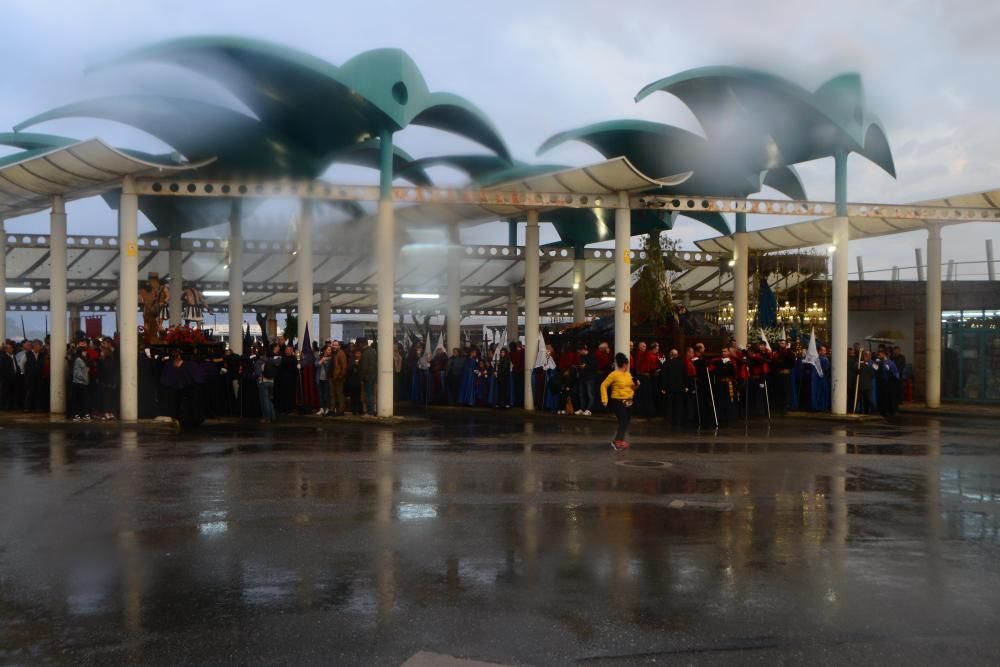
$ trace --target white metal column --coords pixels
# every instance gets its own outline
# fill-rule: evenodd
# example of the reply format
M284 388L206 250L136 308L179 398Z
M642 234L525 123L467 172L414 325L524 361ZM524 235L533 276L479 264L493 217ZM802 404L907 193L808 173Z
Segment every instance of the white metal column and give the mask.
M137 374L139 343L137 330L138 322L138 248L137 237L138 199L133 178L126 175L123 179L119 208L119 309L118 316L120 345L119 349L121 378L120 389L120 419L127 422L136 421L138 417L138 399Z
M940 226L931 223L928 227L927 252L926 313L925 321L926 365L925 400L928 408L940 408L942 343L941 332L942 306L941 272L942 262L942 244Z
M395 265L396 261L395 242L395 226L394 205L392 200L379 200L378 217L376 231L377 301L378 369L376 409L378 417L392 417L394 413L394 392L393 369Z
M300 349L307 325L311 324L313 311L313 267L312 244L312 200L301 200L300 205L300 211L297 222L296 266L297 294L298 339L300 343ZM314 339L317 332L310 330L310 338Z
M508 289L507 312L507 339L508 343L518 340L518 300L515 286L510 285Z
M525 339L524 406L527 411L535 410L532 389L532 379L538 345L539 327L539 292L540 288L539 231L538 212L533 210L528 212L525 233Z
M849 245L848 240L849 228L847 216L834 218L833 225L833 239L834 251L832 257L832 302L830 355L832 370L832 413L838 415L847 414L848 367L848 292Z
M581 251L574 260L573 283L573 317L575 323L584 322L586 319L586 261Z
M631 235L631 216L628 194L623 192L619 194L619 200L615 215L615 328L614 353L620 353L629 354L631 306L630 301L631 279L630 249Z
M319 316L319 341L321 345L331 339L331 309L329 288L324 286L320 289Z
M83 330L83 325L81 321L80 308L79 304L73 304L68 307L69 317L69 325L68 332L69 340L72 341L77 332Z
M233 207L230 219L230 234L228 250L229 254L229 302L228 319L230 343L230 347L235 354L243 354L243 275L244 269L241 212L241 208L237 202Z
M66 381L67 309L67 220L64 197L56 194L52 199L52 208L50 218L50 295L49 308L51 324L50 332L50 414L63 415L66 411Z
M180 236L171 237L171 244L168 255L170 281L169 286L169 300L170 326L180 326L183 321L182 295L183 291L183 253Z
M734 337L739 348L746 349L748 340L748 295L749 271L748 234L744 232L739 232L734 235L733 305L733 313Z
M459 233L456 225L449 227L449 240L447 268L447 292L446 329L446 347L450 352L450 348L461 347L461 306L460 302L461 288L461 273L460 269L461 253ZM428 340L428 345L432 344Z
M6 314L7 310L6 293L6 246L7 238L5 230L5 225L3 217L0 217L0 342L6 341Z

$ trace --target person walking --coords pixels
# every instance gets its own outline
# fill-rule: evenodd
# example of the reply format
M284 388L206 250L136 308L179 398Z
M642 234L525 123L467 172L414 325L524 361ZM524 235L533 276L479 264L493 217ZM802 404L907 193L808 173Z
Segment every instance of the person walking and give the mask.
M622 451L629 448L629 444L625 439L631 416L631 410L636 388L640 385L633 378L629 371L629 359L624 353L617 353L615 357L615 370L609 374L600 387L600 396L602 405L609 407L616 417L618 424L615 438L611 444L614 451Z

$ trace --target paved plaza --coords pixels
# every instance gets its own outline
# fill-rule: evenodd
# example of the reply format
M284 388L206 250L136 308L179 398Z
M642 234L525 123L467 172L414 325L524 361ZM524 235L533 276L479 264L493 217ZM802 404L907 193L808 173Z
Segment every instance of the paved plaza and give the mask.
M615 455L607 443L613 424L605 419L528 417L522 414L440 410L392 424L307 417L273 426L218 421L190 434L159 425L50 424L32 419L5 419L0 427L0 664L128 664L371 665L434 664L447 657L507 664L553 665L696 664L995 664L1000 650L1000 462L994 417L906 414L897 422L794 418L711 433L672 433L656 421L635 423L632 450Z

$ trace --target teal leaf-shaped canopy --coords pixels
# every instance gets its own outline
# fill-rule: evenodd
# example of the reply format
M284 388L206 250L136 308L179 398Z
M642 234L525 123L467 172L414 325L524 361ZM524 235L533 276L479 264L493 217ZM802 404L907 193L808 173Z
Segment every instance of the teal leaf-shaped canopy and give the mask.
M856 152L870 159L891 175L895 176L895 169L885 132L876 116L867 110L863 86L859 75L851 73L835 77L811 92L791 82L771 74L741 67L704 67L686 71L646 85L636 96L636 102L657 91L667 92L679 98L694 113L710 141L731 147L739 153L761 153L769 159L768 167L794 164L841 153Z
M118 64L144 60L166 62L189 68L215 80L238 98L269 128L324 155L387 131L394 132L413 124L438 128L473 140L509 159L509 153L498 131L480 110L464 98L446 93L431 93L417 65L405 52L397 49L378 49L358 54L339 67L301 51L266 41L231 36L203 36L171 40L133 51L114 62Z
M623 155L641 171L656 178L673 173L692 171L692 177L680 186L658 188L657 193L744 197L757 192L765 184L793 198L805 198L804 188L794 169L782 166L767 168L768 160L760 155L732 153L727 146L720 146L695 134L674 126L642 120L616 120L593 124L555 135L543 143L537 152L542 153L569 141L579 141L592 147L608 158ZM712 211L684 215L703 223L722 234L730 233L729 225L721 214Z

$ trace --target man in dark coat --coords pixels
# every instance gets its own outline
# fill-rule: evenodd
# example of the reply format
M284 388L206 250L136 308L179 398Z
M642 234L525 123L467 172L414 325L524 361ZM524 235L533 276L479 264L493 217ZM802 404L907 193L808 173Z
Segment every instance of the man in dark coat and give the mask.
M671 349L662 372L661 390L666 395L667 415L673 426L681 426L687 412L686 408L687 382L687 364L680 356L677 349Z

